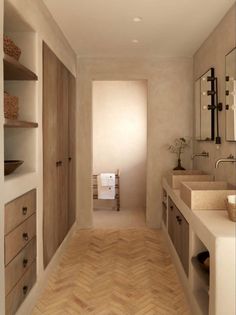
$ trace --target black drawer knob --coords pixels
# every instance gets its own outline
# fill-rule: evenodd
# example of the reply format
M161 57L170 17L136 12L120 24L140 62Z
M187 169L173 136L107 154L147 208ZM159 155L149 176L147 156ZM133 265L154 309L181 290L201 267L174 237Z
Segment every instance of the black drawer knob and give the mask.
M176 216L176 218L179 224L181 224L182 220L180 217L181 216Z
M25 215L27 214L28 208L27 207L23 207L22 210L22 214Z
M23 286L22 291L23 289L23 294L26 295L28 291L28 286Z
M23 266L25 269L28 263L28 259L23 259Z
M173 206L171 204L170 209L173 210Z
M29 239L28 233L23 233L22 235L24 240L26 241L30 240Z

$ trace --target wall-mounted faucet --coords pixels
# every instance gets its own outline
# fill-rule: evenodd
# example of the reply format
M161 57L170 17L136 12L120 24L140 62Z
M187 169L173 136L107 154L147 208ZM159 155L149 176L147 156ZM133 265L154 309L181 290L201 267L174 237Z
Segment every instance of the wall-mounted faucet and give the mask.
M219 168L218 167L220 163L229 162L236 163L236 158L231 154L226 158L222 158L217 160L215 164L215 168Z
M209 157L209 152L203 151L201 153L197 153L192 155L192 160L196 157Z

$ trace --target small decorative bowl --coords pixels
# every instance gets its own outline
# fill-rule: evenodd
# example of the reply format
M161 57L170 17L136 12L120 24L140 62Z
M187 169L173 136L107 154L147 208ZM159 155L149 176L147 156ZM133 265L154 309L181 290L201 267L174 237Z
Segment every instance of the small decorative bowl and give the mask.
M200 253L196 256L199 263L202 269L203 269L207 272L209 273L210 265L210 256L209 251L205 251Z
M20 160L5 160L4 163L4 174L5 176L10 174L15 171L18 167L24 163L24 161Z
M228 210L228 215L231 221L236 222L236 195L229 195L230 196L227 196L226 202L227 212Z

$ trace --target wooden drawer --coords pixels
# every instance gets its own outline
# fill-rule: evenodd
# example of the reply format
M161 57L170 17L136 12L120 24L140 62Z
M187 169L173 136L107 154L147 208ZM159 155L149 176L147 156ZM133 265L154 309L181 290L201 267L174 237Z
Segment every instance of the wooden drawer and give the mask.
M34 214L30 217L14 230L12 232L5 236L5 265L7 265L20 251L23 248L29 243L31 239L35 237L36 233L36 214Z
M7 234L15 228L34 213L36 210L36 189L33 190L21 196L16 199L5 205L5 234Z
M14 286L20 279L24 273L25 273L36 258L36 238L33 238L25 248L11 261L5 269L5 295L9 295L8 294Z
M27 271L21 279L13 289L6 297L5 299L6 303L6 315L11 315L15 314L16 311L20 305L24 300L33 286L36 280L36 262L34 262Z

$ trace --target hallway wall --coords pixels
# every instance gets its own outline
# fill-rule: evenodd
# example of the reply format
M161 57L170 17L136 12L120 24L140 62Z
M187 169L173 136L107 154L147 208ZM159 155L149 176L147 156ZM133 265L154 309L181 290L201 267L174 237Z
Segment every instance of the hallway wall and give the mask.
M199 49L194 56L194 80L198 79L203 74L211 67L215 67L215 74L218 79L218 88L219 102L223 102L223 111L219 113L219 127L222 144L218 148L214 142L195 141L195 152L201 152L204 150L209 152L211 158L207 159L202 158L195 159L195 167L215 175L217 180L226 180L232 184L236 184L236 164L228 163L224 163L217 169L215 169L215 160L222 157L226 157L230 154L236 155L236 142L227 142L225 139L225 121L226 117L225 104L225 55L229 53L236 45L236 3L229 11L212 33Z
M92 226L92 204L93 206L91 181L92 169L92 81L97 80L148 80L148 100L147 131L147 189L146 214L147 226L155 228L160 227L161 217L161 179L165 172L173 168L176 163L176 157L167 150L168 144L173 141L176 137L192 135L192 114L193 102L192 95L193 91L192 76L192 58L158 58L150 59L94 58L78 58L78 72L77 89L79 100L77 116L78 122L77 157L78 169L77 174L78 192L77 197L78 211L77 215L79 225L84 228ZM191 150L187 150L183 163L186 168L190 167L191 163L190 158Z
M146 156L147 134L147 82L142 80L137 81L94 81L93 86L93 173L96 174L103 172L115 172L118 168L121 172L120 183L120 187L121 209L135 209L140 208L145 209L146 203ZM97 208L109 208L115 205L114 201L95 200L93 205Z

